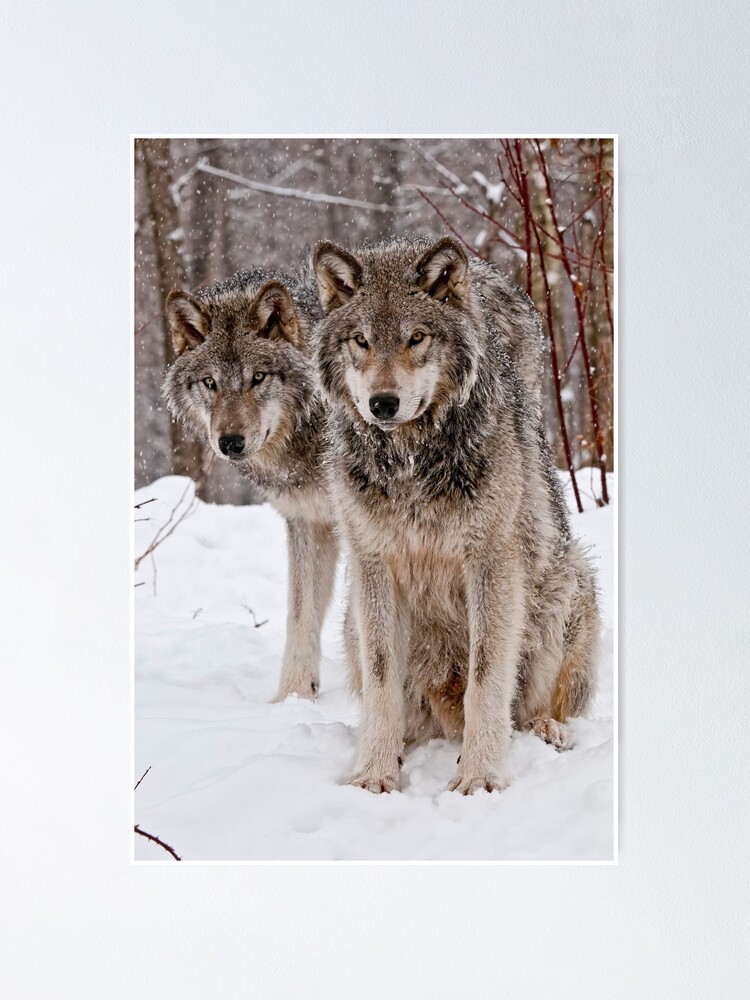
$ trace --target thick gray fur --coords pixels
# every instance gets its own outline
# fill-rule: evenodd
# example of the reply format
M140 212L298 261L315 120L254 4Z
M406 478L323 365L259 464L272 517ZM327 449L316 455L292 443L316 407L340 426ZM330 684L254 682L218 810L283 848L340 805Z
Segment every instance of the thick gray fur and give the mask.
M398 241L349 252L330 243L319 244L313 258L325 316L313 329L313 357L329 412L328 477L332 503L348 555L351 587L344 637L353 687L362 694L363 710L357 761L349 782L377 792L397 788L404 745L438 735L464 739L457 772L448 787L465 793L506 787L511 727L530 728L556 746L564 743L564 719L586 713L594 690L600 621L593 572L570 529L564 498L544 440L539 405L540 331L526 297L485 265L469 261L455 240L436 241ZM375 413L380 401L398 399L398 412Z
M294 274L241 271L227 281L191 295L176 289L167 300L167 315L178 356L166 374L162 391L172 415L194 434L208 443L219 458L233 463L242 474L255 482L286 520L289 569L287 636L277 700L292 694L311 699L319 690L320 630L332 591L338 547L322 476L322 458L324 414L307 351L310 325L321 313L312 272L303 269ZM241 456L224 455L219 442L238 435L247 443ZM260 372L266 375L259 385L254 380ZM206 387L206 379L213 380L215 388Z

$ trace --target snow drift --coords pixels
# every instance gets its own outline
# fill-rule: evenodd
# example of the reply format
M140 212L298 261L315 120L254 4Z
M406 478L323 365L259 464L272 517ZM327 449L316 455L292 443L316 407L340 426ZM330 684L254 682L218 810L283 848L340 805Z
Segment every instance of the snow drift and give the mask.
M513 784L501 794L480 792L468 798L446 791L461 744L435 739L405 755L401 792L381 796L340 784L353 764L359 707L348 699L340 637L346 567L339 566L335 596L322 633L321 691L315 703L293 698L273 706L285 637L287 572L284 521L269 506L214 506L195 500L191 480L167 476L135 493L134 555L144 554L161 528L165 536L135 572L134 781L151 768L134 793L135 822L173 847L185 861L262 861L613 860L614 847L614 519L612 507L598 508L592 495L583 514L572 513L574 531L588 544L599 575L604 628L598 693L591 716L569 724L575 747L560 754L530 733L514 734L510 762ZM162 848L135 835L134 859L174 863Z

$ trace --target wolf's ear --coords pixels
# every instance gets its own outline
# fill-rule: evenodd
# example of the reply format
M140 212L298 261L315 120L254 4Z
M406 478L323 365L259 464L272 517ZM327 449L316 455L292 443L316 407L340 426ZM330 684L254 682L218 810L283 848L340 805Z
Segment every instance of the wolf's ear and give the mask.
M414 265L414 271L418 288L426 293L431 297L444 302L452 300L455 304L464 304L470 290L469 262L465 252L459 243L449 237L444 237L436 242L424 252Z
M314 253L313 262L323 309L327 313L349 301L360 288L362 281L362 265L356 258L345 250L328 241L318 243Z
M302 349L302 333L297 312L288 289L279 281L274 279L266 282L254 298L251 310L251 319L258 336L270 339L284 338L297 348Z
M166 301L166 314L176 355L182 354L185 350L192 349L200 345L208 334L210 327L210 315L205 305L197 299L176 287L169 294Z

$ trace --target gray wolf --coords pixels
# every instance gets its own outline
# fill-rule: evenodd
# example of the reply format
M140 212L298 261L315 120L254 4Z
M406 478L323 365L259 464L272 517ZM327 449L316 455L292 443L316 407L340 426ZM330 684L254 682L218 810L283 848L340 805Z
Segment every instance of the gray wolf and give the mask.
M507 787L508 753L513 723L559 745L565 740L564 720L587 711L595 685L599 616L593 572L571 531L561 488L544 440L533 373L537 346L530 347L532 364L524 367L523 328L534 331L535 320L517 321L529 301L505 287L494 293L494 270L469 260L459 244L445 237L437 241L398 241L350 252L327 241L316 246L313 260L325 316L313 330L313 356L329 411L329 490L349 559L351 588L344 640L354 688L362 694L363 710L356 764L349 783L377 792L397 789L404 745L436 735L464 739L457 770L448 787L464 794ZM527 382L518 372L509 352L514 352Z
M332 591L338 547L322 482L321 461L324 415L307 352L310 322L321 313L312 275L272 275L258 270L239 272L229 280L193 294L176 288L167 296L166 313L177 357L166 374L162 391L173 417L210 445L216 455L253 480L286 521L289 570L287 636L277 701L293 693L306 698L314 697L319 687L320 629Z

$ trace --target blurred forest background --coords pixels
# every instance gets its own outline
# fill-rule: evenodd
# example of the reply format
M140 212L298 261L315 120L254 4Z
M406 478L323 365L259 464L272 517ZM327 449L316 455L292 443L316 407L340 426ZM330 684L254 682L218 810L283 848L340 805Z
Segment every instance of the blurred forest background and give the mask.
M345 246L403 235L454 235L469 251L495 263L530 294L542 318L547 347L544 382L544 405L548 440L558 467L572 471L575 492L594 492L607 503L605 473L614 469L614 152L612 139L206 138L135 140L135 487L172 472L189 475L199 482L199 496L213 502L253 502L253 488L223 463L210 461L210 450L184 438L171 421L160 396L162 377L173 356L164 321L163 304L172 286L196 290L251 266L269 268L293 266L316 241L329 238Z

